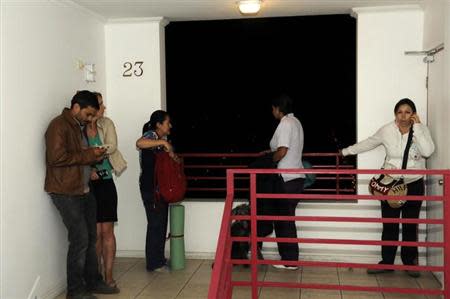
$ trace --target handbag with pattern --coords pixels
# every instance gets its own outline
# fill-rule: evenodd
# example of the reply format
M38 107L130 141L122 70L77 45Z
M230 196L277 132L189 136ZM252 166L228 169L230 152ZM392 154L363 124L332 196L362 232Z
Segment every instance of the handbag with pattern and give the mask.
M386 195L403 196L407 196L407 186L404 182L403 175L400 179L395 179L391 176L386 174L382 174L378 177L374 177L370 180L369 187L369 192L373 195L380 195L384 196ZM408 159L409 151L412 141L413 134L413 130L412 125L409 132L408 139L403 156L402 169L406 169ZM388 205L392 208L399 208L403 206L406 202L406 200L396 200L387 200Z

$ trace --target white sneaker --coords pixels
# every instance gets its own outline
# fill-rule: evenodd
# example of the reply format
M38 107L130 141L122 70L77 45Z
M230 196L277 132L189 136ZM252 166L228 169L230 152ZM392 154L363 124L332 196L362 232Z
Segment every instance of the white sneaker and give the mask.
M273 267L277 269L292 270L298 270L299 268L298 266L290 265L272 265Z
M164 265L159 268L154 269L153 271L161 273L169 273L170 271L170 267L168 265Z

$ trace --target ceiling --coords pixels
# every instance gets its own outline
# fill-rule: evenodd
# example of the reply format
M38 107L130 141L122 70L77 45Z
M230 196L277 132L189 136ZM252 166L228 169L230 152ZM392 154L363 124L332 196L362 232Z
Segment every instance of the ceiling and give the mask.
M237 0L71 0L74 2L98 14L107 19L128 18L165 17L171 21L192 20L229 19L244 18L239 12L236 4ZM358 7L389 6L402 5L421 4L424 0L263 0L262 8L257 17L269 17L330 14L350 14L351 8Z

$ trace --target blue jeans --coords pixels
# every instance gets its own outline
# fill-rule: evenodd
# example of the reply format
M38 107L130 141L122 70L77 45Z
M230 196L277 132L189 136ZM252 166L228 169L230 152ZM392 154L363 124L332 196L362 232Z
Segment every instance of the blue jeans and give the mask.
M91 192L87 194L78 196L73 196L58 194L50 194L52 201L60 213L63 222L67 228L68 234L69 247L67 257L67 294L70 296L85 292L87 287L95 285L98 281L102 279L98 271L98 264L95 247L96 241L96 201Z
M167 261L164 255L168 220L168 204L162 199L159 201L155 201L154 193L141 190L141 194L146 213L148 225L147 223L146 243L145 247L146 259L146 267L148 271L152 271L165 265L166 265Z

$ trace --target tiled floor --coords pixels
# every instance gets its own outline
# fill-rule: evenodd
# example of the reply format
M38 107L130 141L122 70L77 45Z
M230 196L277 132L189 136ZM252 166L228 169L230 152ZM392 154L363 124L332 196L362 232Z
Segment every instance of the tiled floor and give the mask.
M179 271L153 272L149 273L145 269L145 259L125 258L118 258L115 267L115 277L121 290L121 294L113 295L98 295L98 299L128 299L132 298L141 299L192 299L207 298L212 260L188 260L185 270ZM259 273L259 280L273 281L352 285L391 287L426 288L440 289L440 283L429 273L424 273L420 279L411 278L401 271L378 275L367 275L364 269L320 268L306 267L296 271L275 269L271 267L261 266ZM275 288L261 288L259 292L259 298L264 299L273 298L294 299L401 299L435 299L439 296L421 296L394 294L365 293L361 292L287 289ZM250 280L250 269L236 266L233 272L233 280ZM233 298L251 298L250 287L240 287L233 290ZM56 299L64 299L66 294L62 294Z

